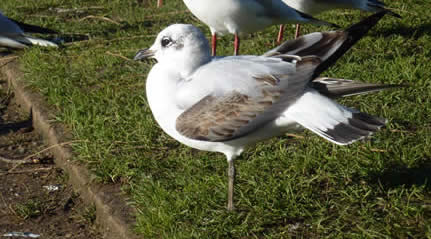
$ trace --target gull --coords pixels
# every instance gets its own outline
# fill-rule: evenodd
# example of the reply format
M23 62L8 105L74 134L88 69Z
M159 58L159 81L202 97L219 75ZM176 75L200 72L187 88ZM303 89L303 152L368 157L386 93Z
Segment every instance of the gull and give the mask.
M210 29L212 37L212 55L216 56L216 48L217 34L223 35L229 33L234 35L234 55L238 55L240 41L238 35L256 32L272 25L290 23L308 23L320 25L334 25L330 23L318 20L308 15L291 8L280 0L192 0L183 0L188 9L201 21L208 25Z
M287 42L261 56L245 56L211 57L209 44L202 32L192 25L174 24L161 31L150 48L138 51L134 59L138 60L155 58L157 62L150 71L146 83L146 93L149 106L155 119L164 132L183 144L196 149L224 153L228 163L228 210L233 210L234 182L235 171L234 159L240 155L246 147L266 139L304 128L309 130L329 141L339 145L346 145L369 136L385 125L386 120L337 104L332 98L379 90L378 86L365 84L361 86L357 82L324 78L319 78L319 74L335 63L340 57L387 13L380 12L345 30L310 34Z
M340 9L357 9L369 12L377 12L385 9L385 4L377 0L281 0L285 3L291 7L297 10L310 15L315 15L329 10ZM277 40L277 42L281 42L283 37L284 26L280 24L280 28ZM297 23L296 28L295 38L299 36L300 29L300 25ZM401 18L401 16L395 13L387 11L392 15Z
M57 33L55 31L37 26L32 25L23 23L9 18L4 15L0 11L0 46L12 48L19 48L17 49L25 48L30 45L49 46L54 47L58 47L58 45L52 42L38 38L32 37L25 34L25 32L42 33Z

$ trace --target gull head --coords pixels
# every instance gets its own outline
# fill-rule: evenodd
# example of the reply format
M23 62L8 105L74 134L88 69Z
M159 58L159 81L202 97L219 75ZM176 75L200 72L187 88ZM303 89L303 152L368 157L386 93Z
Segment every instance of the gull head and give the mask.
M183 76L187 76L200 66L210 61L211 60L209 43L202 32L194 26L189 24L174 24L166 28L159 33L155 41L151 47L147 49L138 51L134 59L136 60L140 60L152 58L156 59L158 63L170 67L174 67L180 71Z

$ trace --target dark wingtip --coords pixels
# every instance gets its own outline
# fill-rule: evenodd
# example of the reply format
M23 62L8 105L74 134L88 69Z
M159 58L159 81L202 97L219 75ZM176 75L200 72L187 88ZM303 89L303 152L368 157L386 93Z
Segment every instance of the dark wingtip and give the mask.
M382 128L386 126L387 120L383 118L372 116L362 112L357 112L352 114L352 117L348 119L348 122L344 122L337 125L333 129L328 129L325 133L331 137L335 141L340 144L346 145L354 142L368 137Z
M374 27L383 16L390 13L391 11L384 9L368 17L357 23L352 25L344 31L349 32L349 35L355 36L362 36L366 34L372 27Z
M383 10L378 12L351 26L344 31L347 33L347 38L339 48L324 62L317 68L314 74L314 78L318 77L320 74L331 66L342 56L358 41L373 27L377 24L382 17L390 12L389 10Z
M407 87L407 85L399 84L401 85L393 84L382 84L368 83L356 81L341 79L322 77L324 78L319 78L315 79L311 82L310 86L315 89L320 93L328 97L332 98L336 98L350 96L365 94L381 91L383 90L399 88L403 87Z

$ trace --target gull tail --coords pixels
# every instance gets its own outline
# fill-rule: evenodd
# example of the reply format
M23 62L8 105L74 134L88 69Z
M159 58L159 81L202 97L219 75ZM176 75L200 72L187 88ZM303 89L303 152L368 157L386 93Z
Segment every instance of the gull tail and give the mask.
M386 120L378 117L373 116L342 106L328 98L313 90L310 90L302 96L285 112L285 116L296 121L299 124L331 142L340 145L346 145L365 138L376 132L386 124Z
M350 96L366 94L388 89L403 87L406 85L386 84L378 84L368 83L350 80L325 77L320 77L315 79L311 83L311 87L316 90L320 93L330 98L336 98Z

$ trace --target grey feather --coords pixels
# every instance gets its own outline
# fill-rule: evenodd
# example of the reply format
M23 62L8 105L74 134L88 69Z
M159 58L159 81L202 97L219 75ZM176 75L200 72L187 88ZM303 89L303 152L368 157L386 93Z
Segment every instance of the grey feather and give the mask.
M328 137L339 144L349 144L354 142L365 138L376 132L381 128L385 126L386 120L382 118L377 117L361 112L356 112L358 113L353 113L352 118L349 118L347 123L341 123L337 125L332 129L328 129L328 130L322 133Z
M310 85L316 90L320 93L328 97L332 98L336 98L357 95L366 94L375 92L387 89L399 88L400 87L405 87L405 85L387 84L381 84L367 83L363 82L344 79L331 78L327 77L320 77L313 80Z

